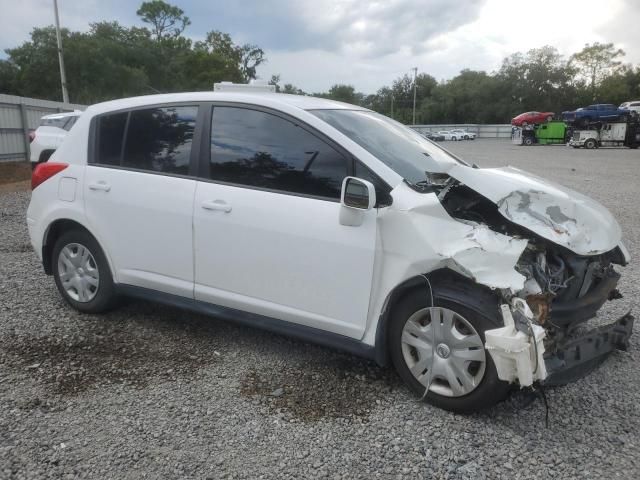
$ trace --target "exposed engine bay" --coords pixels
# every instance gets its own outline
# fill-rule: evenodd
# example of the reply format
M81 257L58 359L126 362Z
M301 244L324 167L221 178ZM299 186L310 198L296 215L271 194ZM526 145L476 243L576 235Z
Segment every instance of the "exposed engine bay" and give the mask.
M504 213L513 213L514 206L558 232L563 233L564 225L556 224L534 211L528 202L529 194L543 193L532 191L520 194L521 201L509 205L511 212L501 208L505 203L492 201L454 178L442 175L431 184L444 208L450 216L459 220L485 226L498 234L529 241L514 268L526 279L521 290L500 289L500 294L505 304L510 306L510 312L502 311L507 330L499 329L503 338L496 337L496 331L487 331L487 348L493 355L501 379L511 381L518 379L522 386L538 379L550 384L566 383L585 374L615 349L626 349L634 319L629 313L614 323L578 337L573 334L577 326L593 318L604 303L622 297L616 286L620 276L613 265L625 266L625 255L618 246L605 252L588 255L581 255L540 235L534 231L510 220ZM549 204L545 212L574 224L573 229L579 223ZM517 373L522 366L523 358L531 359L531 371ZM510 368L501 363L506 357L514 359ZM517 336L522 345L522 352L516 352L518 343ZM542 372L538 365L545 362L547 371ZM510 334L510 341L502 342Z

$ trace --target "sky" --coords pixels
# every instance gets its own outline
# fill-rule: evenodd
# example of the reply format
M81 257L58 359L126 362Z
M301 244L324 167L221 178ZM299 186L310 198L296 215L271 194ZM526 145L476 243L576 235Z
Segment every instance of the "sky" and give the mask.
M491 72L499 68L503 58L515 52L551 44L567 56L581 49L586 42L612 42L626 51L625 61L640 64L640 0L533 0L529 2L506 0L197 0L174 0L168 2L181 7L193 22L184 33L195 40L202 39L210 29L229 32L236 43L254 43L265 50L268 62L258 68L258 76L267 80L274 74L280 74L282 83L291 83L308 92L326 91L335 83L346 83L365 93L372 93L415 67L439 80L449 79L465 68ZM0 52L28 40L31 28L53 24L53 0L0 0ZM58 0L62 26L75 30L87 30L90 22L116 20L125 25L142 25L135 13L141 1L132 0Z

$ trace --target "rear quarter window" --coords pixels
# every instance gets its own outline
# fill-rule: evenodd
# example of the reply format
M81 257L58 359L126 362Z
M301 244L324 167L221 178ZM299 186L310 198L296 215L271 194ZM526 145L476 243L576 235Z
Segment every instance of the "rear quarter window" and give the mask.
M120 165L122 150L123 138L127 120L128 112L118 113L103 115L98 118L97 127L97 147L95 163L106 165Z

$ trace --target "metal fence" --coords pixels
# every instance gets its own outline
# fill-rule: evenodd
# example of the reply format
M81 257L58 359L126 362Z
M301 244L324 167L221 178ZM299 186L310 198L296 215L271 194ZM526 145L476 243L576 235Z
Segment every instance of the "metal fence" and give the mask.
M71 104L31 98L0 94L0 162L19 161L29 161L29 132L37 128L40 122L41 117L52 113L86 109L84 105Z
M437 125L418 125L410 126L420 133L433 132L456 129L463 129L478 135L478 138L511 138L511 125L507 124L441 124Z

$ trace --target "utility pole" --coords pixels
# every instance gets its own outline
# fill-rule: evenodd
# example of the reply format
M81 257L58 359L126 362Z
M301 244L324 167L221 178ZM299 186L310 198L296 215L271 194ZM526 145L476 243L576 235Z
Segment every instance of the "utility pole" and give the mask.
M417 66L412 69L414 71L413 100L413 125L417 124L416 123L416 93L417 73Z
M54 5L55 21L56 29L57 45L59 61L60 73L62 91L63 103L69 103L64 64L62 43L58 10L57 0L54 0Z

